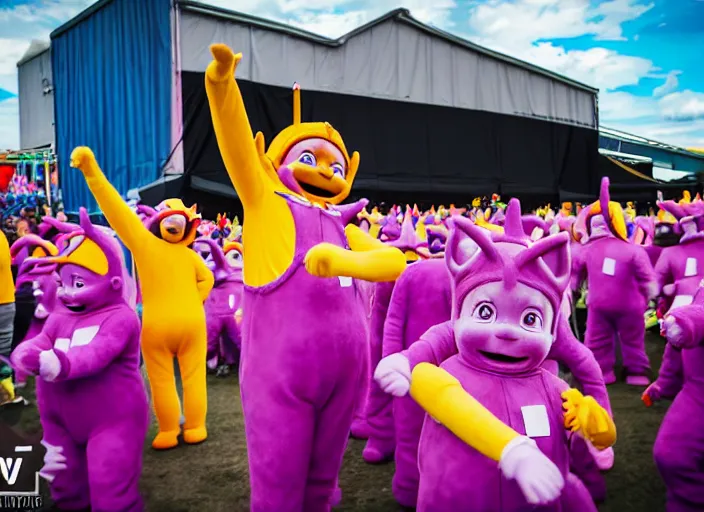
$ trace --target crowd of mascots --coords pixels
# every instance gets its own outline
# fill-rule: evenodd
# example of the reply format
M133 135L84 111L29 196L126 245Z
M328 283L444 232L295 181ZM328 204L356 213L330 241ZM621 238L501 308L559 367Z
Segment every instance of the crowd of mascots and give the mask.
M615 353L620 344L626 384L642 388L644 404L673 398L652 451L666 488L668 512L704 510L704 293L698 293L704 273L704 202L697 198L658 202L658 212L641 212L609 200L609 179L604 179L596 203L523 214L518 199L429 210L393 207L383 214L363 201L345 205L360 161L330 124L300 120L300 89L294 85L293 122L266 146L261 133L253 136L234 74L242 55L216 44L204 80L222 158L244 208L244 225L223 218L203 223L195 207L173 198L154 208L126 203L107 180L90 148L75 148L70 165L79 170L113 231L93 225L84 209L77 225L46 215L33 230L1 248L0 352L14 373L3 380L5 399L12 402L29 376L34 378L46 454L42 471L58 510L143 511L139 482L151 400L158 427L151 448L164 450L207 441L207 371L223 375L238 366L249 467L252 511L324 512L344 499L337 480L349 436L367 440L362 457L371 464L395 460L392 493L400 505L424 511L594 511L606 493L603 475L614 463L617 426L613 421L607 386L616 382ZM659 325L665 339L663 364L654 382L645 348L646 325ZM20 295L35 299L26 329L6 327ZM584 343L577 338L569 322L577 302L588 309ZM133 256L137 276L130 276L118 238ZM560 378L559 365L571 372L577 388ZM176 358L183 389L182 404L175 383ZM140 368L143 361L151 391L148 396Z

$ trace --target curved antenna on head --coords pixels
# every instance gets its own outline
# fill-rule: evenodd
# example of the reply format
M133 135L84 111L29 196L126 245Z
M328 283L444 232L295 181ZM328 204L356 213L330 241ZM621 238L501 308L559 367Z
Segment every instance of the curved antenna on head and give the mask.
M91 221L88 213L85 207L81 207L79 210L79 220L80 226L83 230L88 238L93 238L96 234L95 228Z
M194 243L203 243L209 246L211 251L211 256L215 264L220 267L227 265L227 262L222 248L217 241L210 237L201 237L196 239Z
M300 85L296 82L294 82L293 87L293 125L299 125L301 122L301 110L300 89Z
M521 221L522 229L525 235L533 239L533 235L536 229L541 230L543 234L547 234L549 231L549 227L547 222L542 218L536 215L525 215L521 217Z
M449 239L446 244L445 253L445 260L448 268L452 275L456 275L460 273L472 263L474 254L468 255L466 251L462 250L462 243L469 238L477 245L479 251L484 254L486 258L493 262L498 261L500 256L488 234L481 228L477 226L471 221L460 216L455 216L449 222L451 229Z
M521 220L521 206L520 201L516 198L512 198L509 202L505 210L504 233L507 236L519 239L525 238L526 234L523 228Z
M150 206L143 204L138 204L136 207L136 211L138 215L142 215L146 217L147 218L151 217L157 213L156 209Z
M599 200L599 204L601 213L605 220L607 225L612 232L614 232L613 224L611 218L609 209L610 197L609 189L610 181L608 177L604 176L601 181Z
M11 258L14 260L23 249L27 249L31 247L40 247L45 251L48 256L55 256L58 252L56 246L50 242L34 234L28 234L14 241L10 249Z
M657 206L661 209L670 214L678 221L687 216L688 216L688 212L685 206L671 200L666 201L657 201Z
M537 241L533 245L517 254L514 260L517 269L521 269L525 265L535 261L540 261L540 266L549 271L555 284L563 290L568 284L571 276L569 245L569 236L566 231ZM558 251L564 251L564 254L559 254L557 259L552 266L547 263L544 258Z
M46 216L43 217L41 222L45 223L56 230L61 233L67 233L76 231L80 229L80 226L70 223L61 221L55 218Z

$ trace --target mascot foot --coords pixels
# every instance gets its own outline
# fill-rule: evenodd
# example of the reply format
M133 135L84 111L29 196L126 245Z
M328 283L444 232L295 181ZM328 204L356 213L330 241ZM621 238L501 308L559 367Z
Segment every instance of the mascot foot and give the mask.
M609 371L604 373L604 383L607 385L613 384L616 382L616 378L615 374L613 370Z
M216 374L217 377L221 377L222 378L227 377L230 373L230 367L227 365L219 365L221 366L217 367Z
M650 381L648 377L644 376L634 375L630 375L626 377L626 382L628 385L644 387L649 385Z
M207 431L205 427L196 428L184 430L184 441L188 444L198 444L204 442L207 438Z
M370 428L366 420L360 419L355 419L351 427L350 432L352 437L356 439L365 440L369 438L370 434Z
M177 447L178 445L178 436L180 432L177 430L175 431L159 432L155 438L152 443L152 448L156 450L165 450Z
M362 456L366 463L373 464L380 464L392 460L394 452L395 446L392 441L384 440L380 440L373 438L369 438L363 451Z
M332 507L336 507L340 505L342 501L342 492L339 486L337 487L336 487L330 499L330 506Z
M393 488L392 493L394 497L397 502L403 509L410 510L415 510L417 503L417 492L414 492L404 489Z

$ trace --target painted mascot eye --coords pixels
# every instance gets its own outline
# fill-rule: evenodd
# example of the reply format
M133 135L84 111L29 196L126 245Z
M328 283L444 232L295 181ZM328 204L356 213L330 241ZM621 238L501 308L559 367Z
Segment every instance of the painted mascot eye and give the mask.
M317 163L316 158L311 152L306 151L299 156L298 161L301 163L305 165L312 166L316 166Z
M528 311L524 312L521 322L521 326L526 329L532 331L538 331L542 330L543 326L543 320L539 313L533 310Z
M495 317L496 313L494 308L491 304L487 303L480 303L475 309L473 317L478 321L487 323L492 321Z
M331 164L331 168L335 174L339 176L344 178L344 170L342 165L338 163Z
M76 282L75 283L75 287L79 289L84 287L85 285L82 281L78 281Z

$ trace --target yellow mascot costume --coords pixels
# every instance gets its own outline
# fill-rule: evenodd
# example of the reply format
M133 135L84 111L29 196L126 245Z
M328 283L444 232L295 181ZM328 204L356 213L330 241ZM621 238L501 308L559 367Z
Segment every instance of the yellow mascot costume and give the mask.
M139 277L143 304L141 343L152 395L159 431L152 444L153 449L169 449L177 446L180 427L181 408L175 383L174 358L178 360L183 389L183 411L185 418L183 438L187 444L202 443L207 437L206 423L207 401L206 376L206 324L203 304L213 286L214 276L197 253L190 248L196 237L200 216L196 214L195 206L187 209L179 199L168 200L161 204L148 227L124 201L102 172L91 150L85 147L78 147L71 154L71 166L81 170L89 188L110 225L134 257Z

